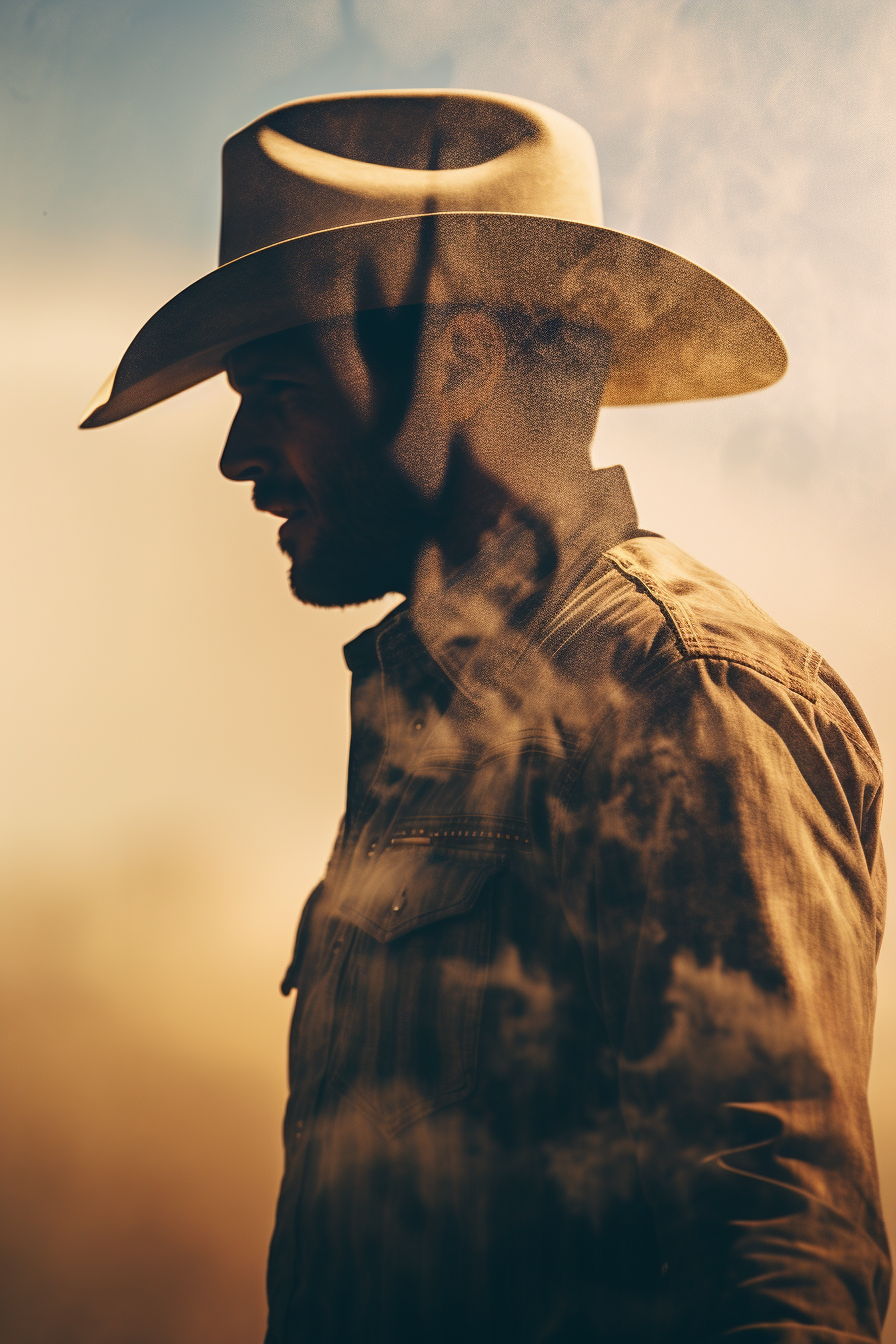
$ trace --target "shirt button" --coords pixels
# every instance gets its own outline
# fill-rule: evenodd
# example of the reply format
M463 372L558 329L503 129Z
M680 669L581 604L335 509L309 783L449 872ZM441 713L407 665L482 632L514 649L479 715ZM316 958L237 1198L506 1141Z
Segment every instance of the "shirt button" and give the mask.
M304 1121L300 1119L296 1123L294 1132L297 1139L302 1137L303 1132L304 1128Z
M418 718L413 721L413 728L414 732L419 732L423 730L424 726L424 719Z
M394 901L392 905L392 911L398 913L403 909L406 903L406 893L403 891Z

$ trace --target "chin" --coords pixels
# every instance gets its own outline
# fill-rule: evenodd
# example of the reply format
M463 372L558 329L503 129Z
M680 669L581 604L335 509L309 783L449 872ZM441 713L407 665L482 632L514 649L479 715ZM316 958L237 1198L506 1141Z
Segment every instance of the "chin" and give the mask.
M348 575L340 573L335 566L321 572L316 565L300 566L294 561L290 571L289 582L292 593L300 603L319 608L339 608L362 604L379 599L396 589L387 582L378 580L376 575L371 571Z

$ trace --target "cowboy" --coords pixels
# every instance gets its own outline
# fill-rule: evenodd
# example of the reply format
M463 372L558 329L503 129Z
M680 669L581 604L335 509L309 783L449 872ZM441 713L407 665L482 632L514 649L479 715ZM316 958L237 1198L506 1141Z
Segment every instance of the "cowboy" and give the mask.
M280 538L299 600L329 607L400 593L404 601L350 645L352 736L345 814L325 877L305 904L283 993L295 993L283 1179L269 1264L269 1344L711 1340L879 1340L889 1274L866 1097L884 872L879 840L880 764L872 733L850 692L826 663L728 582L640 526L622 468L592 471L588 451L600 407L729 395L765 387L785 372L780 338L746 300L696 266L654 245L602 228L596 156L585 130L552 110L507 95L433 90L314 97L269 112L226 143L220 266L166 304L139 333L83 423L106 425L224 370L241 400L220 464L228 479L253 482L255 506L283 517Z

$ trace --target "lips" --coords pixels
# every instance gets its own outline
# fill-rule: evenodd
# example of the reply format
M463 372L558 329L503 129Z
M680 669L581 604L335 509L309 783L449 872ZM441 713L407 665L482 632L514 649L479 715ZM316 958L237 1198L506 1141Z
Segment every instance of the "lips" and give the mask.
M310 511L306 508L291 509L288 514L277 514L277 516L285 516L286 520L278 531L278 536L281 547L297 536L303 522L310 515Z
M295 498L271 496L264 495L257 489L253 497L253 502L256 509L288 520L298 514L304 514L310 511L310 502L307 496L303 496L301 499Z
M310 510L311 501L308 492L303 488L293 483L288 485L274 481L261 481L256 482L253 492L253 503L256 509L287 520L307 514Z

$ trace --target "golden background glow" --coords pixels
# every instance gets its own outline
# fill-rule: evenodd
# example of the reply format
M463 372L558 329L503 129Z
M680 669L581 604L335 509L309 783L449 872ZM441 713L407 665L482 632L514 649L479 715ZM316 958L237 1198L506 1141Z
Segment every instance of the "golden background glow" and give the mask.
M792 369L776 389L728 402L604 412L594 459L626 464L643 520L740 584L782 623L819 648L856 691L888 755L894 736L893 175L884 99L892 77L892 8L879 0L701 0L509 0L497 7L464 0L190 0L7 0L0 11L3 117L3 784L0 924L3 1059L2 1336L13 1344L233 1344L262 1336L264 1259L277 1183L288 1004L276 993L302 899L322 869L341 808L347 747L347 679L339 647L383 607L314 613L290 599L273 519L254 514L245 491L219 479L215 464L236 400L220 379L110 429L78 434L77 417L144 319L215 261L219 147L225 136L276 102L337 89L445 85L499 89L548 102L585 123L598 144L608 224L680 251L742 290L783 332ZM883 949L872 1099L889 1224L896 1227L896 951Z

